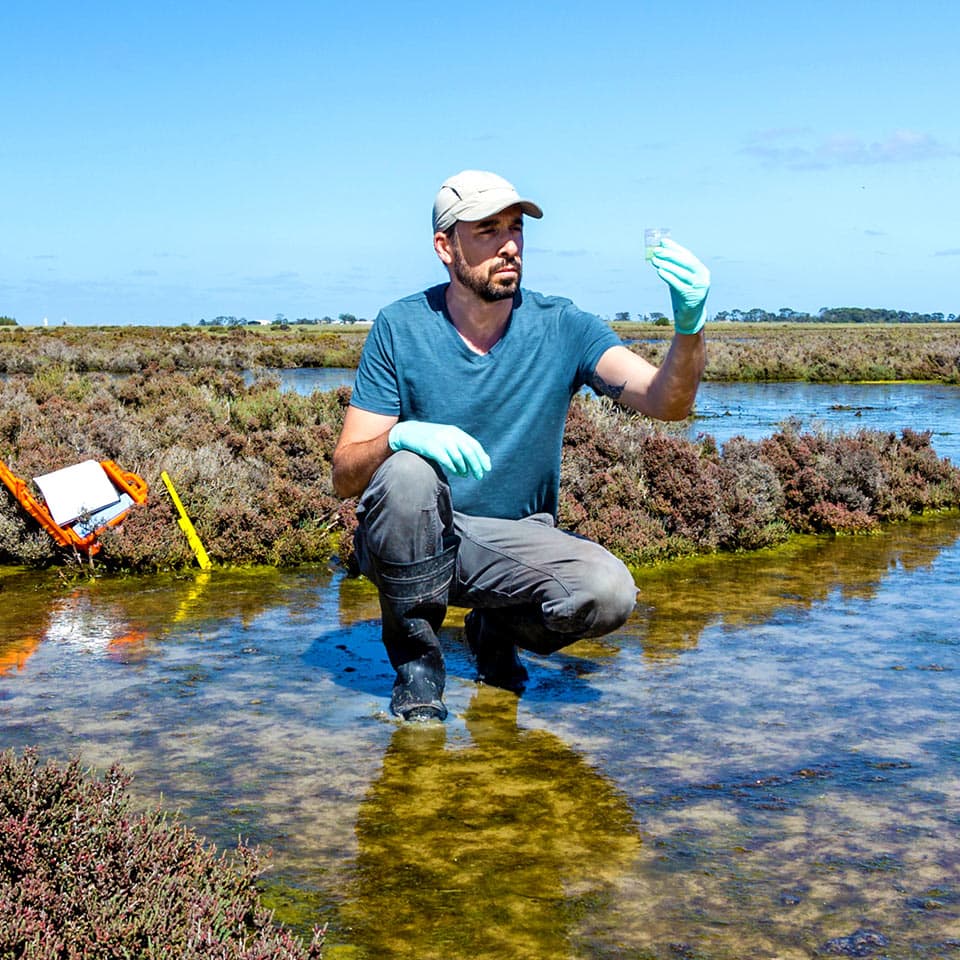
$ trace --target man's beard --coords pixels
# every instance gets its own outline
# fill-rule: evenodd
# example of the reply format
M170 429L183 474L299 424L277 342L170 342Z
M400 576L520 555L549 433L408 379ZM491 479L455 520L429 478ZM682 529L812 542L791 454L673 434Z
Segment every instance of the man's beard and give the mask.
M520 257L499 261L490 267L486 276L482 276L479 271L471 268L466 264L458 247L453 247L453 272L458 281L484 301L490 303L513 298L519 288L522 271ZM517 273L508 281L495 279L494 274L505 266L515 267Z

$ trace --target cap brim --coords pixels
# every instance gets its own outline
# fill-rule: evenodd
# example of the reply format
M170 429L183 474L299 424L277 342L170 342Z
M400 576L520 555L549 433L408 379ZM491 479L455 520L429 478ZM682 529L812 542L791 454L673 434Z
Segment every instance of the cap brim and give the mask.
M543 213L540 207L531 201L527 200L521 200L520 205L524 213L534 218L539 219L543 217Z
M434 231L446 231L458 221L469 222L476 222L495 215L512 206L519 206L524 214L537 219L543 218L542 209L535 202L520 197L508 183L505 187L484 190L480 196L474 195L462 200L450 187L457 199L440 204L440 194L434 204ZM438 203L442 207L438 213Z
M469 209L457 213L454 219L466 222L475 222L497 214L512 206L520 206L522 212L531 217L538 219L543 218L543 213L540 207L532 201L512 196L499 198L489 197L484 198L485 202L472 204Z

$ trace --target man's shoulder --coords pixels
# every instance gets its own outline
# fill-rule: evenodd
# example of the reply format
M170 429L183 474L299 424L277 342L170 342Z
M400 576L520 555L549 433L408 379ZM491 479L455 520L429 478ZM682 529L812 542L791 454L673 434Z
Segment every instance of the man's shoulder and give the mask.
M597 315L579 308L571 299L561 296L544 294L523 288L520 292L519 303L517 309L528 316L542 320L553 317L564 327L574 326L590 328L610 325Z
M392 302L381 309L380 315L390 318L397 318L421 316L425 313L439 314L443 312L444 295L447 284L441 284L430 288L413 293Z
M562 311L568 309L577 309L570 298L545 294L522 287L518 301L518 309L526 309L538 311L547 311L551 310Z

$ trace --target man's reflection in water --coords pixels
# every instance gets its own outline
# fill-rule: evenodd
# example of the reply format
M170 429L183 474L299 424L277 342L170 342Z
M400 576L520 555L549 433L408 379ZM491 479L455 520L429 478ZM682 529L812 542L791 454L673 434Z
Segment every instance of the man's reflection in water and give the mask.
M357 826L359 849L356 880L342 919L351 926L339 936L371 958L560 958L570 955L570 939L582 919L603 909L611 886L639 854L640 835L625 797L557 737L544 731L518 728L516 697L495 688L480 686L465 716L470 742L446 745L446 726L406 724L397 729L385 755L382 772L361 805Z

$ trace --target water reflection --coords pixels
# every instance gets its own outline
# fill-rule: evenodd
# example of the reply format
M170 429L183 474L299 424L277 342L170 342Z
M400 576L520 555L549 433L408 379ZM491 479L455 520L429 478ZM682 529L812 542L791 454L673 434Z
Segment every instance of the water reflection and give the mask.
M146 634L137 618L127 616L125 611L99 605L87 589L80 588L55 597L35 590L17 598L16 602L5 604L0 620L0 673L23 670L42 642L47 641L67 645L74 644L86 648L92 645L102 649L108 656L129 660L135 658L142 649ZM8 598L15 582L8 579L6 583Z
M36 592L25 586L23 578L14 571L4 576L0 584L0 679L5 674L18 672L24 669L42 641L49 622L50 597L45 593Z
M520 728L516 722L516 697L485 686L476 690L464 715L467 737L447 742L445 726L397 728L385 755L382 770L361 804L356 827L359 849L349 900L342 919L350 924L351 940L365 958L559 958L572 956L570 940L583 913L602 914L609 904L611 882L626 870L639 849L639 836L627 799L570 747L548 731Z
M842 599L871 599L886 578L898 572L929 568L941 551L956 544L959 535L954 525L917 520L867 536L841 537L798 537L781 546L741 556L734 563L729 556L698 557L672 564L667 568L651 568L634 571L640 592L639 607L646 625L642 641L643 652L652 659L668 658L694 646L705 628L718 623L728 630L759 622L789 610L802 610L827 601L836 592ZM701 603L703 595L711 598L711 603Z
M378 956L707 957L811 957L829 940L870 925L890 938L885 957L946 957L960 932L960 703L956 685L960 659L960 517L899 525L869 538L810 538L750 556L709 558L637 572L641 603L623 630L548 658L530 657L531 685L521 699L476 685L462 638L462 610L452 609L440 637L448 657L450 722L427 730L400 727L387 714L390 674L379 640L377 595L368 583L324 567L285 572L268 569L65 584L47 574L8 574L0 585L0 748L39 745L43 754L105 767L117 759L135 775L134 790L145 804L159 799L224 848L241 836L274 850L265 893L280 918L307 932L315 922L331 921L329 959Z

